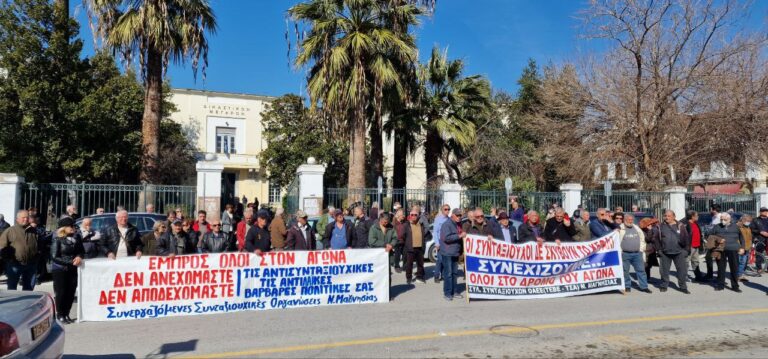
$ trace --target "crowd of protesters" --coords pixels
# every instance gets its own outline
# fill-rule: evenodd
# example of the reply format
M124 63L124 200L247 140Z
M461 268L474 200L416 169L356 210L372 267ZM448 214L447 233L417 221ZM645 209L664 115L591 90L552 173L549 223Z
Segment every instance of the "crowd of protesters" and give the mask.
M195 219L187 218L181 208L168 212L166 221L155 222L151 232L141 235L136 227L130 223L126 209L116 211L114 225L100 231L92 229L92 219L86 216L77 226L77 208L69 205L52 232L42 228L36 208L18 211L13 225L8 224L0 214L0 256L5 262L8 289L34 290L41 265L48 265L53 278L57 312L60 320L67 324L77 285L77 267L85 259L104 257L111 259L146 255L171 256L200 253L252 252L258 255L271 251L373 248L381 248L389 253L390 272L404 273L408 284L426 282L424 259L430 237L437 251L433 276L435 282L443 282L443 295L446 300L461 298L456 282L464 238L468 235L480 235L509 243L550 242L557 244L599 238L616 231L620 237L626 292L631 292L633 282L630 273L634 269L638 291L650 293L651 267L659 266L659 291L667 292L671 267L675 266L678 291L688 294L688 272L690 267L695 282L712 284L717 292L725 288L727 270L732 291L741 292L739 282L747 281L745 273L758 276L766 269L765 247L768 242L768 208L760 208L758 219L746 214L737 219L714 204L711 209L712 222L701 225L698 212L689 209L681 222L671 210L665 211L661 219L644 215L636 222L637 206L625 213L622 208L596 210L594 219L588 210L580 207L570 217L560 206L552 205L543 220L535 209L527 211L518 203L513 201L510 213L493 207L488 217L482 208L462 209L442 204L431 222L427 213L419 204L406 208L395 202L391 212L380 211L375 203L366 213L362 206L356 206L350 212L329 207L312 226L303 210L288 216L281 208L274 211L249 203L246 207L227 204L221 215L210 216L203 210L197 212ZM155 212L152 204L146 206L146 212Z

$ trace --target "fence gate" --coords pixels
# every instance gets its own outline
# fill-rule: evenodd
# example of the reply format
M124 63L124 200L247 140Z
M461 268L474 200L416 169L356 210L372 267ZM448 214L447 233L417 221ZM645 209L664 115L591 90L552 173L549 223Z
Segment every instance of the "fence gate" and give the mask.
M283 200L283 207L286 213L291 215L295 214L299 207L299 194L300 180L298 176L286 187L286 194Z
M421 189L398 189L384 188L380 194L377 188L363 188L359 189L337 188L326 188L324 198L324 206L333 206L338 209L351 209L357 206L363 206L363 208L370 208L373 203L377 202L379 208L391 213L394 203L400 203L403 208L407 209L414 205L421 205L428 214L437 211L442 204L443 196L443 191L439 190Z
M708 212L712 205L719 204L721 207L722 212L733 211L745 214L758 215L759 205L759 197L753 194L725 194L703 193L686 193L686 208L694 210L698 212Z
M494 207L506 210L508 204L513 199L522 205L525 210L534 210L545 213L554 205L562 205L562 192L510 192L508 200L506 190L466 190L461 192L461 204L463 208L470 208L481 207L487 214L492 206Z
M664 210L670 208L669 193L663 192L614 191L610 197L606 197L604 191L600 190L586 190L582 192L582 203L583 207L591 211L595 211L599 208L607 208L613 210L619 207L626 212L639 212L652 214L661 219ZM637 210L632 210L635 206Z
M44 184L24 183L21 187L21 199L19 209L37 207L43 221L47 213L52 212L57 218L66 211L66 207L71 204L77 206L79 214L84 216L96 213L96 208L104 208L105 212L116 212L119 206L129 211L144 211L146 204L153 203L157 213L165 213L179 206L187 215L191 215L195 208L196 196L196 186L133 185L93 184Z

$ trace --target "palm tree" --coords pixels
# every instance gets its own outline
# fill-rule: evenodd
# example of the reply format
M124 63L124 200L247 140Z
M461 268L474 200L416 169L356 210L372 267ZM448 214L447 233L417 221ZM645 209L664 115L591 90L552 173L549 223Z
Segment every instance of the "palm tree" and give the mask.
M350 139L348 188L365 188L365 155L366 133L371 117L379 121L384 89L391 89L400 95L404 93L397 70L398 63L416 62L416 46L413 38L404 31L396 31L391 24L393 18L406 27L417 23L417 17L421 12L418 6L405 1L389 0L312 0L292 6L288 11L293 20L308 25L309 31L300 44L300 51L295 60L297 67L309 66L308 91L313 110L320 109L337 134Z
M421 103L426 134L425 145L425 162L428 188L435 188L439 185L437 176L438 168L438 163L446 153L448 143L455 148L467 148L475 142L475 119L483 114L490 108L491 100L490 84L486 79L478 75L463 77L464 63L460 60L447 60L447 50L441 53L438 48L434 46L429 62L425 65L420 66L419 78L423 88L423 96Z
M115 53L121 53L128 63L137 54L145 87L145 99L142 123L142 167L139 179L150 183L156 182L158 168L159 128L162 115L162 91L163 77L170 61L177 63L191 62L194 75L196 78L198 67L202 67L204 79L207 65L208 47L206 33L213 34L216 30L216 21L215 16L207 0L87 0L89 17L96 20L96 32Z

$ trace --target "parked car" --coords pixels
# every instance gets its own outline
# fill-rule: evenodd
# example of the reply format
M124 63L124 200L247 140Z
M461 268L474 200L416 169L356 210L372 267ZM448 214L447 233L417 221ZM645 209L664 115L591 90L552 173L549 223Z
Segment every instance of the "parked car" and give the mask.
M63 354L65 339L64 329L56 319L54 300L50 294L43 292L30 292L0 291L0 358L61 358Z
M167 216L163 214L137 212L133 212L128 215L129 223L137 227L137 228L141 236L152 231L155 221L167 221ZM92 230L102 232L111 226L116 225L115 213L103 213L105 214L87 216L92 219ZM82 222L83 218L79 218L75 223L79 227Z

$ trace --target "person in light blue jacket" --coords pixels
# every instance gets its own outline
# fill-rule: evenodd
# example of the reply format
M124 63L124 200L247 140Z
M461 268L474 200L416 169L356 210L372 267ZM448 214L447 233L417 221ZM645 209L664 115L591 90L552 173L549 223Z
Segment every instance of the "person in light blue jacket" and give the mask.
M439 251L440 245L440 235L442 226L449 218L450 207L448 204L444 204L441 206L441 210L435 218L433 223L432 232L432 237L434 241L436 247ZM436 263L434 273L434 279L435 283L439 283L442 278L442 256L439 254L435 256Z

